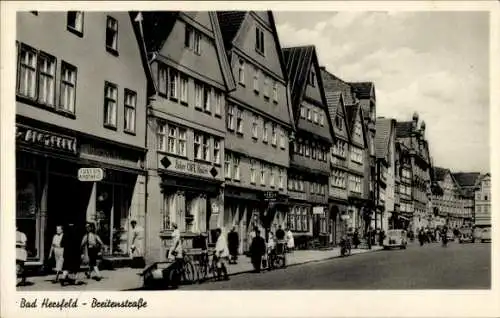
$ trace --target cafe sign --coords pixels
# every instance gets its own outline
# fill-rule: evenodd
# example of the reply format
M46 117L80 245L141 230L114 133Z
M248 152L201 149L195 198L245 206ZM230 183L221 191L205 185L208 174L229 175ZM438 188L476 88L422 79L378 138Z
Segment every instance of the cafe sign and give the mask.
M165 156L160 156L159 161L161 166L168 171L172 171L190 174L208 178L216 178L218 179L222 177L220 170L210 164L206 163L192 161L180 158Z
M16 141L20 143L26 144L31 146L36 147L42 148L48 150L53 150L66 152L74 154L77 154L77 138L68 136L43 130L34 128L20 124L16 124Z

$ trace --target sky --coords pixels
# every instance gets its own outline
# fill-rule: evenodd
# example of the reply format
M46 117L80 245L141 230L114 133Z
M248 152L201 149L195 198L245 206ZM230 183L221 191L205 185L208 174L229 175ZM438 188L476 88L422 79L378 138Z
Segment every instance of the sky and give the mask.
M281 47L315 44L320 64L330 72L346 81L371 81L375 84L377 103L377 115L400 120L411 120L413 113L418 112L420 119L426 122L426 134L435 166L450 168L453 172L466 171L490 172L489 120L489 13L481 12L405 12L333 11L329 12L274 12Z

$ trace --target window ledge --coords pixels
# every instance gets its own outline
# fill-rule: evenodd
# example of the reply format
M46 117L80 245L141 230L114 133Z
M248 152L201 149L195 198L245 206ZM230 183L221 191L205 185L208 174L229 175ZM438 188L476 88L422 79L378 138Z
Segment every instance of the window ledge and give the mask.
M167 151L161 150L157 150L158 153L164 155L166 155L182 159L187 160L188 160L187 155L180 155L173 153L171 153Z
M103 123L104 128L112 130L117 131L117 127L111 124L104 123L104 125Z
M72 119L76 119L76 114L73 112L66 111L60 108L55 107L40 103L33 99L16 93L16 101L17 101L28 104L32 106L37 107L62 116Z
M113 55L117 57L119 56L119 52L115 49L111 47L107 46L106 47L107 52L108 52Z
M169 98L171 101L178 102L178 98L176 97L172 97L172 96Z
M180 104L187 107L189 106L188 102L184 101L181 101Z
M124 129L124 133L134 136L136 136L136 132L128 129Z
M243 137L245 135L241 132L236 132L239 137Z
M67 26L67 30L72 33L81 38L83 38L83 32L76 29L70 26Z
M211 163L213 162L209 161L203 159L195 158L193 161L201 163L209 164L213 164Z
M221 114L217 114L217 113L213 116L217 118L222 118Z
M210 115L213 113L209 110L204 110L204 114L205 113L209 115Z
M200 106L196 105L195 108L195 110L202 112L203 112L203 108Z
M246 87L246 84L243 82L238 82L238 84L244 87Z

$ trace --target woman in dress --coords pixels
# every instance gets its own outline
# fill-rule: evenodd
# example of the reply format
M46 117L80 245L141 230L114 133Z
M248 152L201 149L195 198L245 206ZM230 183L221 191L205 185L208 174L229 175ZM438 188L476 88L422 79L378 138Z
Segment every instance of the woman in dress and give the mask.
M56 225L56 234L53 236L51 248L49 254L49 258L54 257L55 261L55 267L56 275L53 283L57 283L59 276L62 272L64 260L64 249L62 246L63 233L63 229L62 225Z

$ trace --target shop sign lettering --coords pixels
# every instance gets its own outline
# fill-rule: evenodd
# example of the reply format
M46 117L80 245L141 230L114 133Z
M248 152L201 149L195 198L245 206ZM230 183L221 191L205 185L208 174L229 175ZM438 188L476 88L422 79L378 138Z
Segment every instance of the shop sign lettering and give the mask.
M76 138L46 131L29 127L24 125L16 124L16 141L23 143L29 144L35 146L56 150L68 152L75 154L77 153L77 142Z
M165 157L169 159L168 161L169 163L165 168L168 170L172 170L192 174L204 176L208 176L212 178L210 171L213 167L211 165L185 160L179 158Z
M104 177L104 173L103 169L99 168L80 168L78 171L78 179L79 181L88 182L94 182L101 181Z

